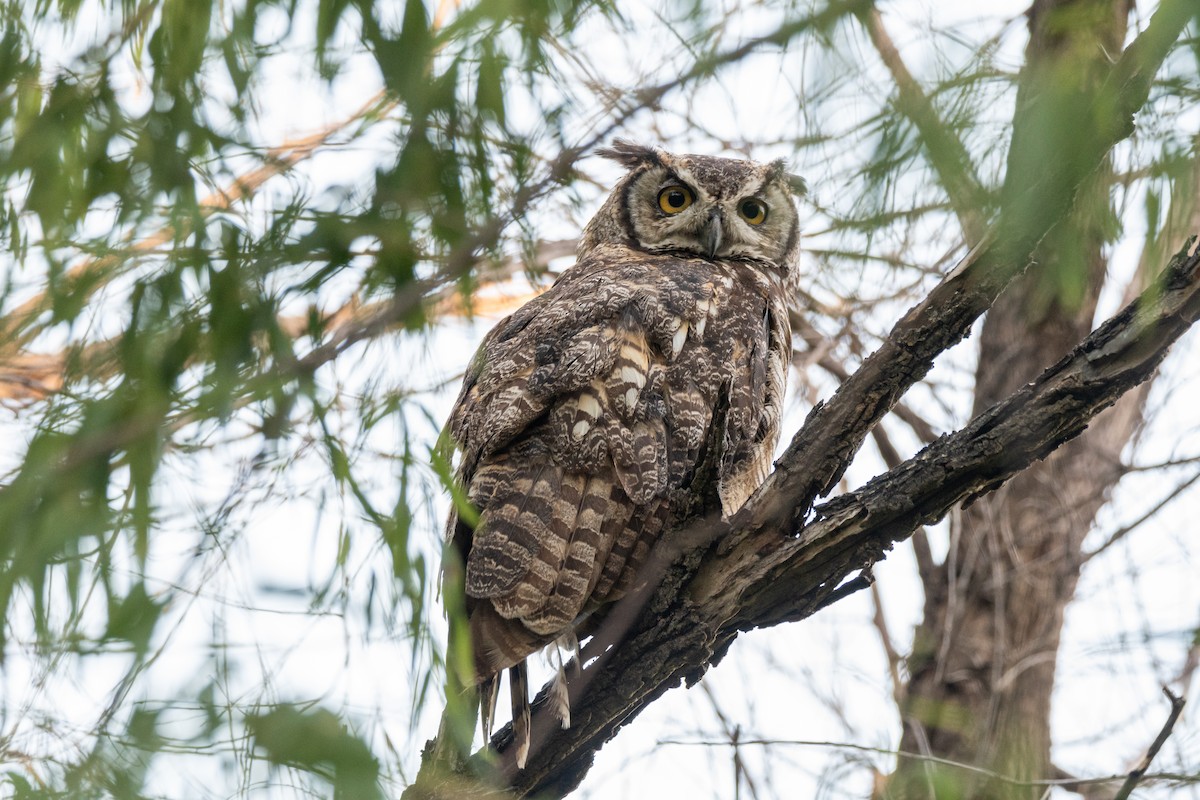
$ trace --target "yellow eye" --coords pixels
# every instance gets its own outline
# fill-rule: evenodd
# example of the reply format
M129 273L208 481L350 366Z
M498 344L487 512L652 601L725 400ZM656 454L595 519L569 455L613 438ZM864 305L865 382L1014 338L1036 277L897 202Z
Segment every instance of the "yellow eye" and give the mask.
M672 185L663 189L658 196L658 205L663 212L669 215L673 215L681 212L690 206L694 200L693 193L686 187L679 185Z
M760 225L765 221L767 214L767 208L762 202L756 199L746 199L739 206L739 214L749 223L756 226Z

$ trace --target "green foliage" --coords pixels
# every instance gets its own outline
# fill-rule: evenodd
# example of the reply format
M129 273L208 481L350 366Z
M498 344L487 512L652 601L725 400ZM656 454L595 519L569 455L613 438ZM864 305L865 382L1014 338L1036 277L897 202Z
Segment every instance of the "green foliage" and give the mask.
M217 700L236 677L237 662L218 661L218 674L155 709L199 702L208 721L198 730L128 702L144 695L188 608L222 599L201 579L229 560L255 496L310 452L323 451L328 476L297 492L341 517L335 557L310 587L309 604L411 643L408 668L415 674L413 721L439 682L430 666L441 661L429 631L431 494L450 473L430 467L423 433L411 431L409 401L385 383L329 380L337 358L356 340L379 335L386 324L347 334L325 315L347 302L392 305L383 316L417 331L426 323L422 295L446 279L460 279L483 253L499 253L517 185L542 180L525 204L553 186L533 152L563 134L525 117L514 127L506 85L547 68L550 44L589 17L590 2L481 3L434 27L429 6L413 0L391 9L366 2L50 2L5 4L0 35L0 184L6 188L0 363L26 351L62 355L55 385L19 412L24 438L0 481L0 658L40 661L45 676L90 659L121 657L123 677L93 729L77 758L34 760L29 773L9 772L8 782L17 796L140 796L163 747L210 748L233 757L247 746L227 729L245 724L267 761L288 765L289 782L307 773L329 779L344 797L377 796L381 770L369 743L350 736L330 711L236 714L249 699ZM259 189L240 182L283 174L309 151L271 149L285 137L263 136L263 109L293 54L312 71L312 89L326 102L343 76L377 81L384 92L350 118L341 135L351 140L375 137L377 156L355 185L275 181L264 215L246 215L235 198ZM170 561L183 583L164 579L165 538L192 531L191 555ZM227 492L219 502L184 499L183 475L197 471L201 493ZM369 591L351 588L376 546L387 555L386 571L369 568ZM7 748L29 736L19 726L0 732ZM561 100L545 106L545 120L562 114ZM378 441L398 430L396 451ZM217 612L212 644L223 647ZM379 480L380 457L391 478Z
M334 798L370 800L383 797L378 784L379 764L364 741L347 731L339 717L327 710L303 711L287 705L247 717L246 723L257 747L261 748L272 763L295 766L322 776L334 786Z

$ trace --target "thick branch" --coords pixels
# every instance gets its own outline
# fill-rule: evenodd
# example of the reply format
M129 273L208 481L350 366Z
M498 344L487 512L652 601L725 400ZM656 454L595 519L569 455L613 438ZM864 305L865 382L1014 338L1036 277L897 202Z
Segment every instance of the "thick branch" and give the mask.
M937 520L956 505L992 490L1082 431L1094 416L1151 375L1171 345L1200 317L1200 254L1176 256L1158 285L1092 334L1067 357L1007 399L984 412L961 431L943 437L911 459L860 488L817 507L810 522L793 538L775 530L727 531L740 536L732 549L710 544L707 554L695 553L670 568L624 640L583 672L587 692L573 692L573 728L538 739L536 731L558 727L546 710L545 692L535 703L535 747L526 771L512 771L505 749L511 734L507 728L494 739L512 788L521 796L540 791L560 797L579 783L600 746L669 687L697 681L708 667L717 663L740 631L802 619L820 609L854 574L870 566L919 525ZM689 532L706 541L722 526L710 522ZM740 519L741 526L756 524L757 512Z
M1027 138L1040 128L1081 123L1071 112L1084 112L1095 133L1073 149L1070 161L1050 170L1010 169L997 225L929 297L902 318L884 343L828 401L815 408L770 477L744 510L728 523L708 519L664 537L669 549L652 561L641 587L615 608L585 655L602 655L572 688L572 728L560 733L547 711L544 693L535 704L532 757L526 769L517 771L510 751L511 729L502 730L493 741L503 782L520 795L562 796L576 787L590 767L595 752L628 721L670 687L693 682L719 660L740 631L806 617L862 581L848 580L921 524L938 518L958 503L990 490L1080 432L1093 416L1150 374L1169 346L1197 316L1196 257L1174 261L1165 291L1144 297L1144 312L1131 309L1097 332L1075 354L958 433L938 440L922 453L857 491L812 510L816 499L833 488L872 429L945 350L960 341L1006 286L1024 271L1040 242L1072 209L1077 194L1105 162L1109 149L1131 133L1126 122L1146 101L1133 76L1118 76L1101 87L1112 91L1077 92L1070 106L1044 102ZM1135 73L1151 75L1167 51L1148 47ZM697 543L682 559L673 558L684 540ZM1017 151L1017 167L1025 167L1033 152Z
M1165 289L1152 289L1088 337L1076 350L1029 384L975 418L965 429L940 439L909 461L855 491L821 505L814 512L814 521L806 527L778 564L766 564L763 579L743 602L739 614L747 619L747 628L779 620L781 606L793 606L798 616L806 616L805 605L780 596L781 584L802 579L811 584L812 547L819 541L827 559L876 540L878 557L895 541L907 537L920 523L936 521L958 503L970 503L1083 431L1093 416L1114 403L1120 396L1150 377L1171 344L1200 316L1200 252L1176 257L1162 278ZM1160 303L1152 299L1156 291L1164 291ZM794 556L803 552L806 557L797 563Z

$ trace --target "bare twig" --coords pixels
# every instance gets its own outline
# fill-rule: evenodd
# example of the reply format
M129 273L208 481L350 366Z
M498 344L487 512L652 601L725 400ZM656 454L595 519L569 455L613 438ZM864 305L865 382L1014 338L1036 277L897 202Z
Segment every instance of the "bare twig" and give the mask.
M871 593L873 605L873 613L872 622L879 636L888 663L889 673L892 683L892 693L897 706L902 707L905 684L900 675L900 666L903 661L903 657L896 649L889 630L883 608L883 602L877 584L871 583Z
M1015 787L1032 787L1061 788L1075 792L1083 792L1087 787L1113 783L1127 776L1121 774L1088 778L1082 778L1057 770L1054 778L1031 780L1021 780L975 765L929 755L855 743L823 740L773 739L742 739L737 742L740 747L762 746L767 747L790 746L839 749L882 755L892 758L917 761L979 775ZM658 739L656 746L682 746L718 748L731 746L731 742L722 740L698 740ZM1146 773L1141 777L1145 780L1187 782L1195 782L1192 776L1169 773Z
M724 733L733 751L734 793L735 800L740 797L742 784L745 783L752 797L758 799L757 787L751 775L745 768L738 746L741 739L741 727L732 721L724 712L711 688L707 682L701 682L700 687L710 703L714 714L720 723Z
M817 353L816 363L824 370L840 382L848 380L851 373L841 362L829 355L826 339L802 314L792 313L790 320L793 331L803 341L811 353ZM902 401L898 401L889 412L909 426L919 439L927 445L936 439L938 435L929 422Z
M1103 543L1083 556L1084 560L1089 560L1099 555L1121 541L1130 533L1155 516L1164 508L1180 496L1200 479L1200 472L1198 472L1177 486L1157 503L1133 521L1119 528L1108 536Z
M1156 471L1200 463L1200 456L1185 456L1187 457L1175 458L1151 463L1133 464L1126 464L1122 465L1122 470L1128 473Z
M1174 694L1167 688L1163 686L1163 691L1172 706L1168 717L1158 735L1152 743L1141 761L1128 775L1128 777L1113 800L1126 800L1144 777L1149 768L1151 763L1169 736L1185 705L1184 699Z

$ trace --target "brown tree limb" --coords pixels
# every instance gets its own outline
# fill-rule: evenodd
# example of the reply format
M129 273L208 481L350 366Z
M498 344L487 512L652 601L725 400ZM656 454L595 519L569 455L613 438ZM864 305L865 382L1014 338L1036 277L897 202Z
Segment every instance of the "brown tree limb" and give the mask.
M1189 21L1197 15L1195 3L1190 0L1162 0L1146 28L1124 51L1114 66L1109 78L1109 85L1116 94L1120 107L1140 108L1148 97L1153 78ZM1123 117L1117 116L1112 119L1122 124L1125 130L1133 132L1133 114Z
M502 730L492 742L500 754L499 767L516 794L562 796L575 787L587 771L596 750L647 705L672 686L697 681L708 667L717 664L739 632L805 618L821 608L858 572L870 566L920 525L940 518L952 508L995 489L1030 464L1080 433L1094 416L1151 375L1169 348L1200 317L1200 252L1184 253L1172 260L1159 285L1094 332L1066 358L955 433L943 437L916 456L858 489L814 508L811 522L796 529L755 529L731 550L720 545L761 519L758 506L774 499L759 494L749 512L725 524L711 519L669 539L709 542L706 554L695 552L668 568L658 588L641 586L645 606L618 647L585 649L585 660L603 650L603 658L583 670L584 692L572 687L572 729L560 732L547 707L545 692L535 702L535 745L526 770L516 771L506 750L512 729Z
M120 371L120 364L111 356L119 337L66 348L55 353L19 353L0 360L0 402L23 404L36 402L62 390L65 384L68 362L77 365L77 371L92 380L110 377ZM390 301L382 300L363 305L356 294L332 310L312 309L302 314L279 315L275 321L280 333L294 340L313 333L313 323L327 336L336 337L343 330L385 309ZM453 315L502 314L528 299L530 295L515 297L491 297L477 292L466 298L455 285L441 287L426 298L426 314L431 318ZM477 288L508 280L523 268L545 269L549 261L575 252L576 239L539 242L533 256L533 265L516 257L501 260L488 269L477 271Z
M1172 290L1143 298L1146 308L1162 310L1162 325L1143 326L1133 310L1096 332L1075 355L978 417L966 430L938 440L921 454L855 492L813 509L816 499L834 487L868 434L908 388L928 372L935 357L966 336L974 322L1027 265L1041 241L1070 212L1080 188L1097 174L1112 146L1130 133L1125 123L1146 99L1140 91L1123 91L1092 98L1087 113L1107 116L1066 164L1030 169L1028 151L1020 152L1006 182L1003 208L997 226L927 298L904 316L881 346L826 404L817 405L770 477L744 510L729 522L706 520L670 534L642 584L614 609L583 655L598 658L571 689L573 728L559 733L545 708L545 696L535 703L534 748L527 770L517 771L510 752L511 728L494 737L501 780L519 795L540 792L559 797L573 789L590 767L594 754L620 727L670 687L695 680L720 659L739 631L806 617L840 594L866 583L847 577L866 568L917 526L997 486L1083 429L1091 417L1150 374L1166 348L1196 317L1195 255L1173 266L1171 287L1183 275L1188 313L1171 306ZM1037 121L1050 127L1071 122L1054 104ZM1142 350L1116 341L1123 331L1144 337ZM1100 370L1088 358L1104 358Z
M824 370L840 382L848 380L851 373L842 363L829 355L824 336L799 312L792 314L790 321L794 335L806 344L810 352L817 354L816 363ZM889 412L906 424L923 443L929 444L939 436L927 420L902 401L898 401Z
M816 363L842 383L847 380L851 373L827 352L823 351L821 334L800 314L792 314L793 334L805 342L811 352L819 353ZM911 539L919 577L923 587L929 587L935 576L937 563L930 546L926 529L920 526L913 534ZM931 424L900 400L891 410L892 414L907 424L924 444L930 444L938 438ZM880 422L870 432L886 468L893 469L903 461ZM897 683L897 691L901 690Z
M816 498L831 490L873 427L896 404L902 394L929 371L935 357L964 338L973 323L1025 264L1014 269L995 262L990 238L970 253L933 291L898 322L876 352L866 358L855 373L845 380L830 401L815 407L772 474L758 491L766 501L752 504L754 518L746 528L799 528Z
M1112 145L1129 134L1125 125L1109 124L1085 145L1068 167L1039 172L1018 168L1006 184L1007 203L997 226L927 298L905 315L882 344L825 404L816 406L767 481L729 525L713 520L669 537L671 550L646 571L657 584L658 568L675 560L675 551L721 538L721 551L698 563L699 555L675 564L655 592L648 582L610 613L618 627L635 618L642 625L584 674L589 691L582 698L572 691L575 726L538 747L550 724L544 713L534 718L535 754L526 771L517 772L511 758L500 758L503 782L523 794L534 790L564 795L580 782L597 750L624 723L671 686L694 681L722 656L738 631L808 616L828 601L848 575L880 558L885 550L925 521L939 518L955 504L991 490L1029 463L1080 432L1089 418L1149 375L1164 349L1138 378L1095 405L1052 402L1048 419L1077 428L1065 430L1010 431L999 449L975 453L977 473L944 443L996 447L993 434L972 441L973 426L933 444L917 457L862 489L879 505L878 515L844 496L822 507L813 522L806 524L815 499L832 489L871 430L909 387L929 371L936 356L965 337L973 323L1024 268L1044 236L1067 214L1080 187L1102 166ZM1138 109L1146 97L1138 92L1121 92L1108 112L1118 120ZM1028 386L995 408L1027 400ZM603 646L622 637L604 630L596 638ZM510 732L503 731L492 741L502 753ZM788 542L804 547L823 547L797 554ZM869 495L881 480L888 491ZM662 623L646 628L649 616ZM1033 442L1045 449L1022 450ZM871 528L877 536L858 537ZM1191 286L1194 264L1186 273ZM801 531L797 539L780 538Z

